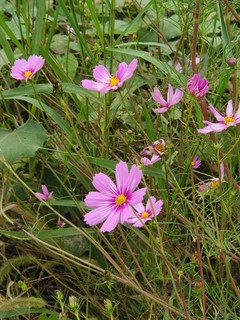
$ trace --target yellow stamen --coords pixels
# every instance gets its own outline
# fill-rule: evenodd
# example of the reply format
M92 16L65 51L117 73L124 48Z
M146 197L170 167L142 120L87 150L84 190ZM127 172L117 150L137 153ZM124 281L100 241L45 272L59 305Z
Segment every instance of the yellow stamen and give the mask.
M32 74L33 73L29 70L28 70L24 72L24 76L25 78L29 78Z
M155 144L154 149L155 151L163 153L165 150L165 145L161 143L160 143L156 145Z
M120 81L117 77L113 76L111 76L110 79L110 86L114 86L118 84Z
M193 162L192 160L191 165L194 166L195 164L194 160Z
M117 196L115 200L116 205L120 206L125 203L127 199L125 195L123 194L121 194Z
M217 179L216 181L212 181L210 184L210 189L214 189L218 188L219 184L219 182Z
M150 216L149 212L146 211L142 213L141 216L143 218L148 218Z
M229 116L227 117L225 117L224 120L224 124L227 125L228 125L229 122L233 122L236 123L236 121L233 117Z

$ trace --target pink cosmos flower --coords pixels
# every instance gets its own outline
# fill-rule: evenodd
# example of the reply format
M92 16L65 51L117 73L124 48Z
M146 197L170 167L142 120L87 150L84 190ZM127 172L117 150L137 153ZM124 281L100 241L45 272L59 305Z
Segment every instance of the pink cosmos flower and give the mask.
M155 109L154 108L154 112L161 113L165 113L171 106L176 104L181 100L183 96L183 92L181 90L177 89L176 88L175 94L171 85L172 84L168 84L168 90L167 97L167 101L163 98L161 93L157 87L155 87L153 92L152 95L153 99L159 104L163 106L163 108Z
M191 165L192 163L192 168L196 169L200 167L201 165L201 160L197 157L199 156L195 155L192 160Z
M133 212L132 206L133 206L141 202L146 192L146 188L142 188L136 191L134 191L140 183L142 176L142 172L136 165L132 165L129 173L126 162L120 161L116 166L115 172L116 184L104 173L98 173L93 178L93 186L99 191L95 192L89 192L85 199L85 205L93 209L84 216L84 221L91 226L104 222L100 230L102 232L108 232L113 230L119 222L124 223Z
M206 120L202 122L207 125L206 126L206 127L196 130L200 133L206 134L210 132L220 132L232 126L235 126L240 123L240 103L239 103L237 112L233 116L233 107L232 100L229 100L227 106L226 111L226 115L225 117L220 114L211 104L209 107L209 109L213 114L218 122L219 123L212 123Z
M45 60L40 56L35 55L31 55L28 59L28 60L23 59L19 59L14 62L14 64L11 69L11 77L12 77L18 80L27 80L31 79L33 75L43 67Z
M221 162L220 167L220 178L216 178L214 177L209 181L204 183L199 186L198 191L199 192L201 193L208 192L211 190L214 190L219 187L219 184L223 182L224 178L224 164L225 163Z
M159 155L163 155L165 151L165 143L164 139L159 139L155 141L150 145L144 148L140 153L143 156Z
M154 155L150 158L152 159L148 159L147 157L140 158L142 159L140 160L142 164L142 165L146 166L150 166L157 162L161 159L158 155Z
M178 62L175 64L173 64L173 61L168 61L168 64L174 67L175 67L176 70L181 73L183 72L183 68L181 63L179 62ZM195 61L196 65L200 63L202 59L203 58L200 58L196 57ZM191 59L189 57L187 60L188 65L189 64L191 63Z
M133 226L137 227L141 227L149 220L151 220L161 212L163 204L163 203L162 199L156 202L156 198L152 196L151 196L149 200L147 202L146 207L141 203L134 205L134 208L136 212L131 215L127 220L128 223L133 224Z
M174 62L170 60L169 62L168 60L168 64L174 67L178 72L182 73L183 69L181 63L179 62L175 63L177 64L172 63Z
M36 192L35 194L38 199L46 201L52 197L53 192L49 193L48 188L47 189L46 185L41 185L41 188L43 193Z
M133 59L129 65L128 65L124 62L120 63L118 67L118 69L115 75L116 76L111 75L104 65L100 65L95 67L93 71L93 77L94 77L96 81L90 80L82 80L81 82L83 87L89 90L93 90L98 91L102 93L106 93L110 90L116 90L123 85L124 82L132 77L134 72L137 67L138 62L137 59Z
M187 88L189 92L197 97L200 97L206 94L209 88L208 85L208 80L205 78L203 78L201 79L199 74L194 74L194 76L188 80L187 87Z
M60 217L58 217L57 226L61 228L62 228L67 224L65 222L60 219Z

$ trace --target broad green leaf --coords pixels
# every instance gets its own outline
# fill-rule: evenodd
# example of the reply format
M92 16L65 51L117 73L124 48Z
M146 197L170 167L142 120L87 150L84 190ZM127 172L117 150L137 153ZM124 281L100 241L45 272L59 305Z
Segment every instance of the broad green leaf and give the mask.
M0 133L0 157L3 157L7 162L12 163L24 158L34 156L35 152L40 148L48 137L48 135L42 124L33 120L28 120L25 124L16 128L12 133L4 128L1 128ZM0 163L0 167L2 166Z
M63 56L57 57L57 59L59 62L61 66L65 71L69 78L74 79L74 77L75 77L78 65L78 62L76 58L72 53L68 53L68 54Z

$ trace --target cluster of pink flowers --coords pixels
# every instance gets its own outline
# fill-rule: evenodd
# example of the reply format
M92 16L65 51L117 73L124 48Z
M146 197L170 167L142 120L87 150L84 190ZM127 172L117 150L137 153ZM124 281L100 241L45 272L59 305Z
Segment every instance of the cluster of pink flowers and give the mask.
M103 223L100 229L101 232L109 232L115 229L119 223L131 223L135 226L140 227L147 221L158 215L162 211L163 200L156 201L155 197L150 197L145 208L142 201L146 193L146 188L141 188L136 190L140 183L142 178L142 172L136 165L132 165L130 172L126 162L120 161L116 166L115 171L116 185L105 173L98 173L93 178L93 185L97 191L93 191L88 193L85 199L85 203L87 207L94 208L84 216L84 221L91 226Z

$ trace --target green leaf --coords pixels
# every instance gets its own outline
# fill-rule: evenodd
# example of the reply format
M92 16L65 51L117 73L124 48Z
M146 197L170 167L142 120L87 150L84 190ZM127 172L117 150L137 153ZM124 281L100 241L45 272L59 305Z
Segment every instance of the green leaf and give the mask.
M67 53L69 54L59 57L57 57L57 61L58 60L60 65L65 71L68 76L72 79L75 77L78 65L78 62L76 58L72 53Z
M16 128L13 132L10 132L4 128L0 128L0 156L4 158L7 162L12 163L24 158L34 156L35 152L40 148L48 137L48 135L42 124L33 120L28 120L25 124L21 126ZM2 167L1 163L0 167Z

